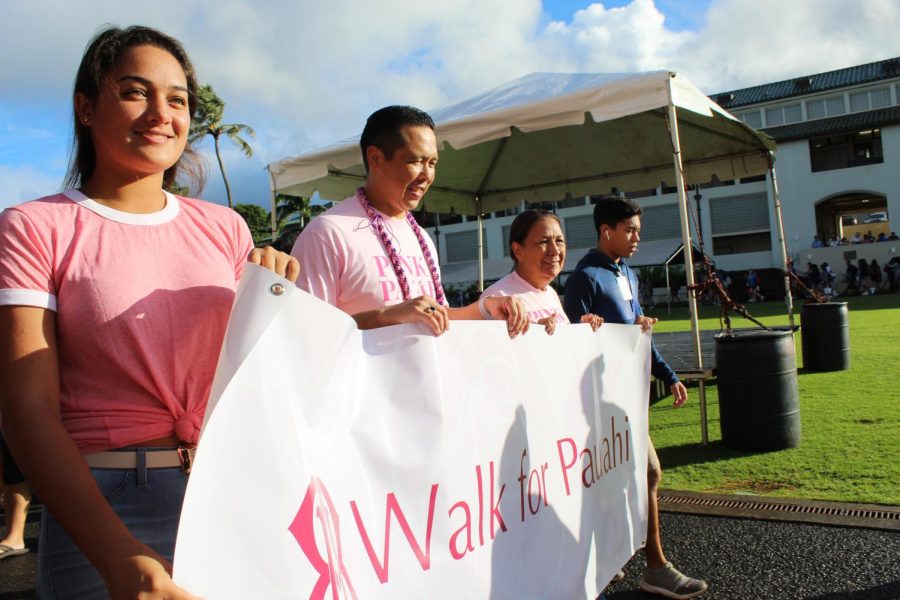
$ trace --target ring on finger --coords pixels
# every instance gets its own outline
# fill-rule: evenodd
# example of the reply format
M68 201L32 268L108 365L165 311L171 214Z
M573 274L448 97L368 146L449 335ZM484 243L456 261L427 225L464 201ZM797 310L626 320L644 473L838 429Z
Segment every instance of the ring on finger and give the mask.
M429 313L433 313L436 311L436 307L432 306L429 306L424 310Z

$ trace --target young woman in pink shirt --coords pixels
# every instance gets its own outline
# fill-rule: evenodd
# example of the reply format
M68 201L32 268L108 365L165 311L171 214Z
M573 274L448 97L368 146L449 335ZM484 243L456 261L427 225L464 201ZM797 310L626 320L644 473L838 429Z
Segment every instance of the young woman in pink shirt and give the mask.
M544 326L548 334L552 334L558 324L569 323L557 293L550 284L560 273L565 263L566 245L558 217L549 211L529 209L518 215L510 226L509 237L509 251L514 263L512 271L482 292L481 298L496 296L516 296L525 307L530 322ZM597 315L586 314L581 319L581 323L589 323L596 332L604 320Z
M197 80L181 43L151 28L102 30L88 46L77 74L74 92L75 151L67 180L72 189L11 208L0 214L0 362L0 404L5 438L45 507L40 534L38 592L40 598L193 598L172 583L170 564L192 450L197 440L237 282L248 259L295 280L297 261L272 249L254 250L246 224L230 209L166 192L180 174L190 173L192 153L185 149L190 122L197 105Z

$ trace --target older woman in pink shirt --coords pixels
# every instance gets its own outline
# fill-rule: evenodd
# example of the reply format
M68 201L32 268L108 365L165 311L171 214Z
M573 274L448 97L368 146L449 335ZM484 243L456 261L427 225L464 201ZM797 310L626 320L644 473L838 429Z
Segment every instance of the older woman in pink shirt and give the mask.
M565 262L566 246L558 217L549 211L531 209L525 211L516 217L510 227L509 238L510 255L514 262L513 271L483 291L482 300L496 296L515 296L523 303L530 322L544 326L548 334L552 334L558 324L569 323L557 293L549 284L559 275ZM581 319L581 323L589 323L595 331L604 322L600 316L586 313Z

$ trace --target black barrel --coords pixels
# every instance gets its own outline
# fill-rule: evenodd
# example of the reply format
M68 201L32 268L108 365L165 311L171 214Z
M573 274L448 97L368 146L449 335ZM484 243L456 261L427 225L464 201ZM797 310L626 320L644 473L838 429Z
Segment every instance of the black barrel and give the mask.
M731 335L723 334L716 336L716 371L720 410L720 424L723 443L730 448L742 450L776 450L795 447L800 443L801 434L796 359L792 332L783 330L769 331L760 329L735 332Z
M849 369L850 364L850 346L847 302L828 302L819 304L804 304L801 314L802 353L804 369L812 371L837 371Z

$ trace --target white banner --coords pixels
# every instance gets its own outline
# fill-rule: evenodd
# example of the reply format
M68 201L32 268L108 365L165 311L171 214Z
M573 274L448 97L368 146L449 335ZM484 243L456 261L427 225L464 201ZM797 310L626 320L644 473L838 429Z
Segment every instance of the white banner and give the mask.
M211 600L231 598L417 598L595 598L617 570L644 544L646 528L647 410L649 387L649 336L636 327L604 324L596 334L586 325L560 326L552 337L539 327L511 341L502 322L453 322L449 331L438 339L418 326L406 325L362 332L347 315L288 284L277 296L279 278L259 268L248 268L238 293L216 377L204 432L185 500L176 550L175 582Z

